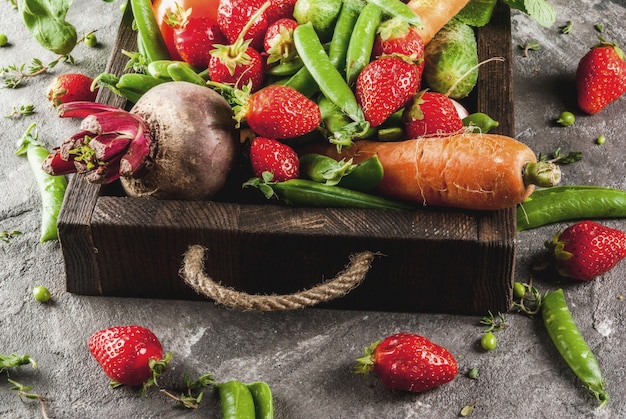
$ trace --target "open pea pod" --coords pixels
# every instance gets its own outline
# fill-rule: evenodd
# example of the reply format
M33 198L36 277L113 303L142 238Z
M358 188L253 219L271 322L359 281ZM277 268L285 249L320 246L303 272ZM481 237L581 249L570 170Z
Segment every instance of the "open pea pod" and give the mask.
M66 15L73 0L17 0L17 7L27 28L41 45L45 48L59 55L67 55L72 51L77 42L77 33L75 27L70 23L66 21Z

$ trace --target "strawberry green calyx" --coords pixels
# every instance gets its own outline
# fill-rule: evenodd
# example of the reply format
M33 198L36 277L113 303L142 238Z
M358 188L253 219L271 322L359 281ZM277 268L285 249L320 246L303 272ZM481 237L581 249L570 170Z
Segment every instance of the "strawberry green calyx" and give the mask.
M354 372L360 374L368 374L373 370L374 366L374 356L376 348L381 344L381 340L379 340L374 342L369 346L365 348L365 355L356 359L357 363L354 368Z
M599 41L600 42L596 44L591 48L609 47L613 48L618 57L623 61L626 61L626 55L622 49L620 47L618 43L614 42L608 41L601 37L598 37Z

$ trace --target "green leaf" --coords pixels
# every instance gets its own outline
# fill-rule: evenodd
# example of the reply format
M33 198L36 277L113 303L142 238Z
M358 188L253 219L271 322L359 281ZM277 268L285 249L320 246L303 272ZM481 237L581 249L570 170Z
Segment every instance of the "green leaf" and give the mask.
M510 8L519 10L527 14L539 24L545 27L550 27L556 22L556 12L553 6L546 0L503 0Z
M68 55L73 49L77 42L77 33L75 27L64 19L73 0L18 0L17 3L18 10L22 16L25 25L39 43L45 48L55 53L62 55Z

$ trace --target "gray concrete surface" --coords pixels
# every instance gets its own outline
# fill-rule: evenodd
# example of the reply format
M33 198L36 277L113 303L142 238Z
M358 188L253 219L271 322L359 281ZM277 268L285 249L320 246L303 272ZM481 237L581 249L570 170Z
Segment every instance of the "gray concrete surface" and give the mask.
M563 286L578 325L600 361L611 400L602 412L555 351L540 321L512 313L505 315L510 326L499 334L499 348L487 354L476 347L482 328L477 317L439 314L360 312L316 309L278 313L243 313L218 307L209 302L163 301L136 299L87 297L65 293L62 255L58 243L38 243L40 207L38 192L25 160L14 155L16 141L30 123L37 122L41 140L51 146L65 133L73 131L73 122L57 119L45 100L45 88L54 75L77 69L93 76L104 70L121 16L120 1L75 0L68 17L82 34L95 29L102 45L94 50L80 45L74 52L75 66L60 64L46 75L27 80L20 89L0 89L0 114L10 114L14 105L36 104L36 114L18 119L0 118L0 230L18 230L24 233L0 245L0 353L28 353L38 361L39 369L22 368L10 372L10 378L34 386L34 391L45 397L49 418L135 417L139 418L220 417L216 393L208 391L200 409L185 412L155 390L140 398L133 388L112 389L86 348L87 339L94 331L111 325L137 323L152 328L175 358L160 384L169 389L182 382L182 376L211 372L217 379L266 380L274 390L277 418L456 418L463 406L476 402L472 418L626 417L626 397L624 355L626 348L626 302L617 297L626 293L626 262L591 283L577 284L538 276L534 281L543 291ZM521 13L513 12L516 136L538 152L549 153L559 148L584 152L583 161L564 168L563 184L590 184L626 188L626 166L624 162L626 97L596 116L583 116L576 112L573 76L578 60L597 39L593 24L602 23L606 28L605 36L626 46L625 7L622 0L551 0L559 15L554 28L541 28ZM353 361L371 341L401 330L423 334L447 347L459 360L460 374L453 382L424 394L409 394L386 391L374 377L355 376L351 371ZM10 44L0 49L0 66L27 63L36 56L46 62L55 58L32 39L8 1L0 5L0 31L8 35ZM543 242L565 224L545 227L519 234L516 280L526 281L544 254ZM20 401L7 382L7 372L0 373L0 418L34 418L42 416L37 401ZM43 306L32 299L31 288L39 283L48 286L55 296L52 302ZM577 113L576 125L566 128L555 126L554 119L566 108ZM536 39L542 47L525 58L517 45ZM574 22L573 31L565 36L558 28L570 20ZM475 381L464 374L474 366L481 372ZM606 144L598 147L593 140L603 133L607 138ZM626 229L623 220L609 220L605 224Z

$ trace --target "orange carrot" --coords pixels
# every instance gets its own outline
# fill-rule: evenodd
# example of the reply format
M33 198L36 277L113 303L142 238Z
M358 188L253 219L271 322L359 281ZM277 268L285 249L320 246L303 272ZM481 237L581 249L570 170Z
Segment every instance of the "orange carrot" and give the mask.
M534 185L553 186L560 181L560 168L549 162L538 162L534 152L524 144L510 137L495 134L477 133L463 133L441 138L424 138L395 142L356 141L349 149L344 147L340 155L335 145L323 146L323 150L315 151L337 159L353 157L355 164L377 154L384 169L384 176L376 191L380 195L430 206L442 206L478 210L496 210L514 206L524 200L534 190Z
M422 26L419 32L425 44L427 44L441 28L457 14L470 0L411 0L406 4L421 18Z

